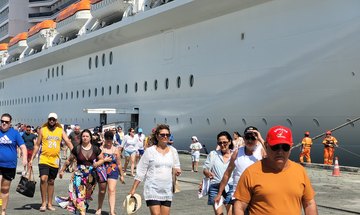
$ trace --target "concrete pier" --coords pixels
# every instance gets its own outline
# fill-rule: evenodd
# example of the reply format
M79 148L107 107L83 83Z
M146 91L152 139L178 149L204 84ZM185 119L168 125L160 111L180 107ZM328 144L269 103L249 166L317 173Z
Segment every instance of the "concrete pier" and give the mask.
M341 169L341 177L332 177L332 169L314 168L310 165L306 168L316 192L316 200L319 207L319 214L324 215L339 214L343 215L352 214L360 214L360 175L359 171L347 172ZM185 154L181 154L180 159L183 172L180 179L181 192L175 194L171 209L171 214L180 215L186 214L189 215L203 215L213 214L212 208L207 205L207 197L198 199L197 195L198 185L203 176L201 167L198 173L191 172L191 160L190 155ZM37 189L34 198L25 197L15 191L21 175L17 174L11 185L10 198L7 214L14 215L18 215L52 214L56 215L63 214L71 214L54 203L56 211L39 212L41 201L39 183L39 178L35 177L37 182ZM122 203L130 189L133 182L133 177L129 176L125 176L126 184L118 183L117 188L116 202L117 214L125 214L122 207ZM59 195L66 196L71 173L66 173L63 179L57 178L55 182L55 195ZM98 187L93 194L94 201L91 202L88 214L94 214L97 207L97 197ZM142 205L137 214L145 215L150 213L143 200ZM103 207L103 214L108 214L109 209L107 195ZM38 176L38 171L37 162L34 162L34 171L36 176ZM143 184L140 184L137 192L142 195L142 190ZM201 157L200 166L204 163L205 157ZM17 172L21 173L22 167L18 166Z

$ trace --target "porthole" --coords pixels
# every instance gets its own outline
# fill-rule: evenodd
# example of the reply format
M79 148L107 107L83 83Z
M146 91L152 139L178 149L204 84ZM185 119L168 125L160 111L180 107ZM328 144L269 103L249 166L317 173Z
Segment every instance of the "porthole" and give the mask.
M227 123L227 121L224 117L222 120L224 125L228 124Z
M56 75L58 78L59 74L59 67L57 65L56 70Z
M91 95L91 89L88 89L88 96L90 99Z
M52 94L51 97L51 101L54 101L54 94ZM28 98L28 102L29 104L29 100Z
M105 54L103 52L102 57L102 66L105 66Z
M117 85L116 90L117 94L121 93L120 92L120 87L121 86Z
M52 78L54 78L54 68L52 68Z
M146 80L144 83L144 89L145 93L147 91L147 87L148 85Z
M66 92L65 97L66 101L68 98L68 92Z
M76 94L76 98L79 98L79 91L77 89Z
M95 88L94 91L94 96L97 97L97 88Z
M179 124L179 118L176 118L176 124Z
M156 91L158 87L158 81L156 79L154 82L154 90Z
M58 92L56 95L56 101L58 101Z
M101 95L104 96L104 87L102 87L101 90Z
M318 120L314 118L313 120L314 124L318 127L320 127L320 124Z
M194 123L193 122L192 118L189 119L190 124Z
M60 99L63 100L63 93L60 94ZM35 100L35 102L36 102L36 101Z
M167 77L165 80L165 89L168 89L169 87L169 79Z
M62 64L61 69L61 76L65 75L64 74L64 66Z
M134 86L135 94L138 90L138 83L136 82Z
M124 88L126 94L128 91L128 86L129 85L125 84L125 90Z
M181 86L181 78L179 75L177 78L177 87L180 88Z
M262 118L263 123L266 125L267 125L267 120L264 118Z
M243 118L242 121L244 126L248 125L247 124L246 120Z
M75 98L74 97L74 94L72 90L71 92L71 99Z
M82 98L86 97L85 96L85 92L86 91L82 90Z
M293 125L292 121L288 118L286 120L290 127L294 126Z
M38 102L41 102L41 98L42 97L38 96Z
M90 56L89 59L88 64L89 70L91 70L92 64L92 58Z
M194 76L192 75L190 75L189 81L190 87L193 87L194 81Z
M208 118L207 117L206 121L209 126L210 124L210 119Z
M112 65L113 59L113 52L110 52L109 57L109 64Z
M42 99L43 103L45 100L45 96L43 94ZM23 103L23 101L20 102Z
M48 80L50 77L50 69L48 69Z
M98 66L98 56L96 54L95 61L95 68L99 67Z
M110 85L108 89L108 94L111 95L112 93L112 89Z

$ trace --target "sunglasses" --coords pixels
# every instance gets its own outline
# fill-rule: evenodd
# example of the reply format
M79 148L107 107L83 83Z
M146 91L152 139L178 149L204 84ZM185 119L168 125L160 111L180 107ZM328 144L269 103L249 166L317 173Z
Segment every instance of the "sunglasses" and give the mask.
M221 141L223 142L220 141L216 143L219 145L225 145L229 143L229 141Z
M49 118L48 121L56 121L56 119L54 118Z
M247 136L247 134L244 138L246 139L244 140L254 140L252 141L256 140L256 137L252 135Z
M8 124L10 123L10 121L2 120L1 121L2 125L3 123Z
M270 146L270 147L272 151L276 151L280 150L280 147L283 151L287 152L289 151L291 147L289 146L291 145L285 144L276 144L278 145Z
M170 135L172 134L166 134L162 133L164 134L159 134L159 136L163 138L168 137L172 136Z

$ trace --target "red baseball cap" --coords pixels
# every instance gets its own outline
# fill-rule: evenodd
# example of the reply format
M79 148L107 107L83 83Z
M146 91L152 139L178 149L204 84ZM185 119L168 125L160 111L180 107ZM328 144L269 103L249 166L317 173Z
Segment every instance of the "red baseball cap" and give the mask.
M282 126L278 125L270 128L267 134L266 141L270 146L273 146L279 144L287 144L291 146L293 145L293 142L292 133L290 129L284 126Z
M310 132L307 131L303 134L307 135L310 135Z
M326 135L331 135L331 131L326 131Z

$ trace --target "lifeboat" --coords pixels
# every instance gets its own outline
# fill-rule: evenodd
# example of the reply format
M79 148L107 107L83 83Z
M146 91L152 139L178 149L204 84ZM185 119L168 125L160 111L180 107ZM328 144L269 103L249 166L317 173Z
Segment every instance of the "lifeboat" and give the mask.
M27 41L28 33L26 32L24 32L17 35L11 39L8 45L8 54L12 57L19 57L28 46L27 45Z
M48 41L49 37L50 37L54 36L56 29L55 31L56 23L52 20L46 20L37 24L29 29L28 34L27 42L28 46L34 49L41 49L42 46Z
M56 29L58 33L65 37L72 37L76 35L79 31L91 17L90 8L90 0L83 0L81 1L73 4L68 7L59 13L59 14L56 18Z
M116 22L122 19L124 13L129 6L130 4L123 0L91 0L91 15L101 21L103 21L107 23L111 23Z
M4 65L8 56L8 44L6 43L1 43L0 46L0 64L3 65Z

